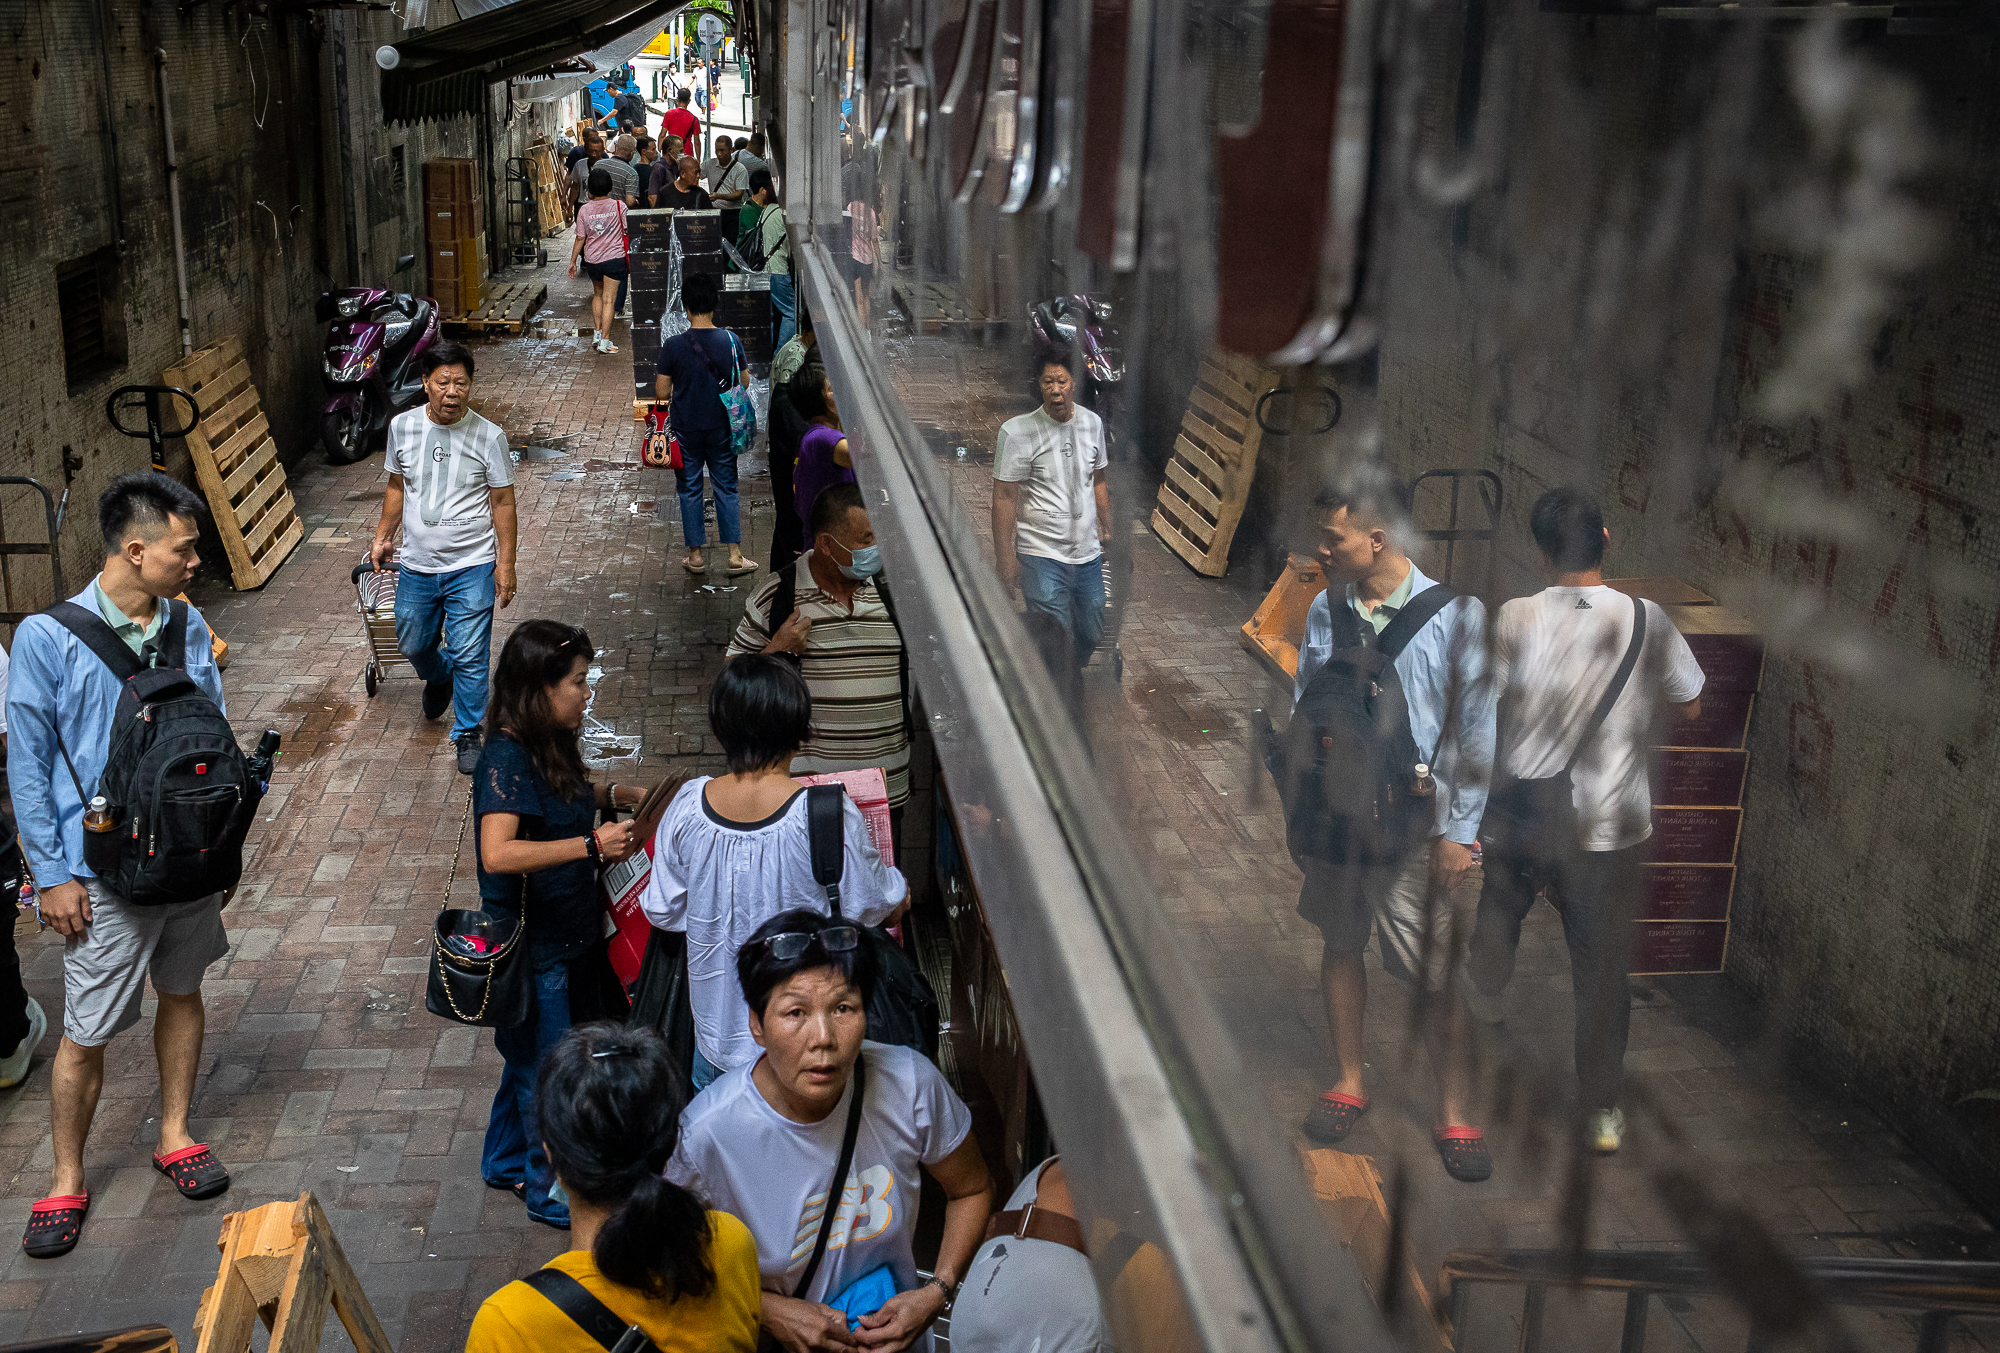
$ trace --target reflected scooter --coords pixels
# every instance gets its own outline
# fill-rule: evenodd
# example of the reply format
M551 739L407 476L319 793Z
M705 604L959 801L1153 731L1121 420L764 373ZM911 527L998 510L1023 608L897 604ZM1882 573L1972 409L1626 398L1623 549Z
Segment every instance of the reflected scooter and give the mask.
M1029 308L1030 331L1038 345L1075 350L1083 363L1083 386L1078 403L1098 414L1105 422L1108 455L1114 460L1124 460L1118 443L1122 428L1116 405L1125 372L1122 351L1111 342L1111 305L1087 294L1068 294L1032 304Z
M323 372L329 394L322 412L322 441L330 463L351 464L369 455L384 437L389 418L425 400L418 358L440 340L439 310L435 300L374 287L354 287L322 294L316 308L316 318L330 324L324 347ZM398 274L415 265L416 255L403 255L398 261Z

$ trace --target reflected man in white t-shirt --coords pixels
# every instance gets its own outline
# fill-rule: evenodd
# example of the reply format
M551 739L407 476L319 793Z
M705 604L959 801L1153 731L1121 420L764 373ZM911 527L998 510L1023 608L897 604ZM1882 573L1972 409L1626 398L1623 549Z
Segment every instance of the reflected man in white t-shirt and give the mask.
M1076 666L1086 664L1102 637L1105 597L1102 558L1112 530L1103 419L1074 403L1075 382L1066 353L1050 348L1039 357L1037 379L1041 408L1003 423L995 449L993 534L996 562L1003 586L1020 588L1028 611L1051 615L1070 632Z
M1602 563L1609 536L1598 504L1580 490L1562 487L1545 493L1532 508L1529 523L1552 585L1533 596L1507 601L1497 611L1490 671L1499 696L1497 778L1485 825L1491 829L1509 782L1571 775L1576 840L1528 844L1530 850L1502 849L1489 830L1482 891L1468 963L1476 1009L1493 1016L1512 972L1522 922L1544 884L1559 896L1575 992L1575 1056L1591 1147L1606 1154L1619 1148L1625 1123L1618 1107L1630 1014L1628 971L1632 929L1652 829L1647 759L1652 721L1663 704L1688 721L1699 717L1703 674L1689 647L1658 604L1643 601L1645 630L1636 665L1600 727L1592 729L1594 715L1622 665L1636 622L1635 599L1603 584Z

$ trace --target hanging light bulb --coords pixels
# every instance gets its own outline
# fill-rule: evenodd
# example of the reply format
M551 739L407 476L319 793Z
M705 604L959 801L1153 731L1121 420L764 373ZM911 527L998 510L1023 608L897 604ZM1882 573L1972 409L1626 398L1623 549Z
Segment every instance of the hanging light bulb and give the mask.
M400 64L400 54L394 45L385 45L378 48L375 54L375 62L382 70L392 70Z

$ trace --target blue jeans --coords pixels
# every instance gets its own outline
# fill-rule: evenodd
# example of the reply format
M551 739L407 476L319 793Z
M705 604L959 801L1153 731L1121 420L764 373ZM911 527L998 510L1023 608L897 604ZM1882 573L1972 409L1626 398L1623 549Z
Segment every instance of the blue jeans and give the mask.
M774 352L790 340L796 332L797 325L796 318L797 310L794 278L789 274L772 273L770 277L770 294L773 307L779 317Z
M1047 558L1017 555L1021 570L1020 578L1023 597L1029 610L1050 615L1062 623L1072 636L1075 662L1080 667L1086 664L1103 636L1105 597L1102 557L1077 565Z
M703 1090L723 1074L722 1070L709 1062L701 1052L698 1045L694 1048L690 1076L691 1082L696 1092Z
M451 738L455 741L479 727L487 705L491 631L495 601L494 564L490 562L444 573L428 574L402 568L399 572L395 611L398 647L427 684L449 681L453 688L454 716Z
M544 1220L568 1221L568 1207L550 1200L547 1193L555 1178L541 1144L534 1104L539 1060L570 1027L568 960L536 961L534 979L534 1009L529 1019L516 1027L495 1030L495 1044L506 1063L493 1103L482 1156L481 1174L490 1185L509 1187L518 1182L526 1182L526 1206L531 1215Z
M723 544L741 544L737 481L737 461L728 426L717 429L678 432L684 467L675 471L685 543L691 550L706 546L702 477L704 466L714 488L719 537Z

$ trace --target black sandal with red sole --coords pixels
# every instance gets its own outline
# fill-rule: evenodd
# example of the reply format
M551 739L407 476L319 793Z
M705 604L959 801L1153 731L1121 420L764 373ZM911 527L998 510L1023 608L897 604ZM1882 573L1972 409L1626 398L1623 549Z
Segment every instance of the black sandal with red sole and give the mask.
M1462 1182L1474 1183L1488 1180L1492 1173L1492 1161L1482 1130L1467 1126L1434 1127L1433 1137L1446 1172L1453 1178Z
M1309 1113L1302 1127L1303 1134L1314 1141L1329 1145L1343 1142L1369 1106L1369 1100L1336 1091L1322 1092L1320 1100Z
M161 1156L152 1156L154 1168L169 1178L184 1198L199 1200L219 1195L229 1188L230 1177L214 1156L207 1143L197 1143L189 1147Z
M33 1205L23 1240L23 1250L30 1258L56 1258L75 1249L90 1202L88 1192L75 1195L57 1195L44 1198Z

